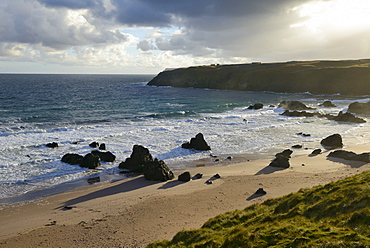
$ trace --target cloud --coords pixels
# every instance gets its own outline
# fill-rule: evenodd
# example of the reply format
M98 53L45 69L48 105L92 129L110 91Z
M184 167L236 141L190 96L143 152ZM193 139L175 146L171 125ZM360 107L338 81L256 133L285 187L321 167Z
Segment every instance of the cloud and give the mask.
M233 62L238 63L255 60L270 61L364 57L369 56L370 24L366 17L370 7L366 0L244 0L191 0L183 1L161 0L36 0L1 0L0 5L0 61L34 61L67 65L86 64L90 66L122 66L133 65L144 68L185 66L186 63L226 63ZM133 32L136 28L141 32Z

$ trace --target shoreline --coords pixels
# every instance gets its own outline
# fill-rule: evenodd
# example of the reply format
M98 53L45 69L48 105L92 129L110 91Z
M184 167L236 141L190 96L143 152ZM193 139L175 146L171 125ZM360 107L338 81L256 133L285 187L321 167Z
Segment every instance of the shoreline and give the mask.
M303 154L294 154L290 160L291 167L287 169L272 168L268 166L271 160L265 158L238 163L237 159L229 161L228 165L196 167L178 171L174 171L175 179L167 182L158 182L146 181L142 175L122 180L102 182L77 188L31 201L4 206L0 213L0 219L3 224L0 228L0 247L25 247L30 246L53 247L96 247L101 242L108 246L121 247L142 247L158 239L170 239L181 229L198 228L210 218L218 214L237 209L242 209L252 204L294 192L302 188L325 184L370 169L370 164L326 157L329 151L316 156L307 156L312 150L300 150ZM355 145L357 138L352 140L344 140L345 146L343 150L353 151L357 153L368 152L370 148L370 142ZM183 171L190 171L191 175L202 172L203 178L184 183L176 180L178 175ZM258 197L253 194L261 187L265 189L268 194ZM211 185L204 183L216 174L222 175L220 179L213 180Z

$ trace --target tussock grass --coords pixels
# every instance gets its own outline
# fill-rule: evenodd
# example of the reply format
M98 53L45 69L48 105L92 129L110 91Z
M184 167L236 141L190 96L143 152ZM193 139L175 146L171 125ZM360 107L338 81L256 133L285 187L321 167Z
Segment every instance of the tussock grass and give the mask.
M148 245L149 248L160 247L289 247L370 247L370 170L361 174L349 177L342 180L325 185L302 189L297 192L275 199L270 199L262 203L253 205L241 210L236 210L219 215L207 221L200 229L190 230L184 230L177 233L171 241L158 241Z

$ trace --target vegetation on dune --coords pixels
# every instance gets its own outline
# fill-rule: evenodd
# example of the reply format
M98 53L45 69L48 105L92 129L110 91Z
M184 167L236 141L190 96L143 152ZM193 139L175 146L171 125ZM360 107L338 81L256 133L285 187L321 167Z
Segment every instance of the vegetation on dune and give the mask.
M370 60L365 59L363 60L323 61L295 61L283 63L259 63L228 65L200 66L163 71L150 81L148 85L205 88L235 90L256 91L267 91L291 93L308 92L315 94L335 94L339 93L345 95L366 95L370 94Z
M149 248L160 247L370 247L370 170L361 174L349 177L345 179L322 186L317 186L311 189L306 188L294 193L278 198L268 200L260 204L255 204L242 210L237 210L220 215L207 221L200 229L192 230L184 230L177 233L171 241L158 241L148 245Z

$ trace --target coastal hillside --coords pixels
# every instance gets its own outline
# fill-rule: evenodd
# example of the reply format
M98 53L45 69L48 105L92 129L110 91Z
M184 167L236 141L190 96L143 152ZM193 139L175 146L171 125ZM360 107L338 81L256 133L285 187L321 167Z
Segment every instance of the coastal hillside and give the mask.
M178 232L171 241L166 240L153 243L147 246L151 248L158 247L370 247L370 170L360 174L343 179L339 181L330 183L324 186L317 186L310 189L306 188L294 193L275 199L271 199L259 204L255 204L244 209L225 213L209 220L200 229L192 230L186 230Z
M325 61L296 61L281 63L258 63L227 65L215 65L184 68L163 71L150 81L148 85L181 87L207 88L214 89L251 91L268 91L284 93L292 93L309 92L313 94L332 94L353 95L370 95L370 59L365 59L361 60Z

